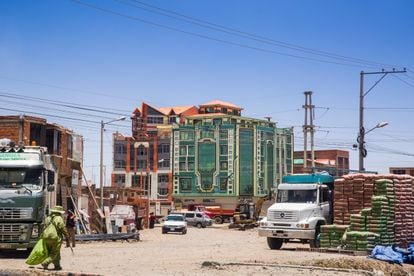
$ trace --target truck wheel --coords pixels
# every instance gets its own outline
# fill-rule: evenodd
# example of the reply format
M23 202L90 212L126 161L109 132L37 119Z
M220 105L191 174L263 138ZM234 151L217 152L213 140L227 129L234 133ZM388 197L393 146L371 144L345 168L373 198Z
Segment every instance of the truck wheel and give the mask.
M315 238L309 241L310 247L311 248L320 248L320 225L317 225L317 226L315 230Z
M187 233L187 229L184 229L182 232L183 236L184 235Z
M221 216L218 216L214 217L214 222L217 224L222 224L223 222L223 218Z
M201 228L202 226L202 224L200 222L196 224L197 229L198 228Z
M275 249L279 250L282 246L283 242L283 240L278 238L274 238L268 237L267 240L268 245L270 249L275 250Z

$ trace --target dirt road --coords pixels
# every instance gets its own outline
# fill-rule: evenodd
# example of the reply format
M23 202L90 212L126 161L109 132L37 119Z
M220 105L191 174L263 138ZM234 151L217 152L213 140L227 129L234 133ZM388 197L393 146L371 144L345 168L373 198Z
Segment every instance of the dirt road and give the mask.
M350 275L343 272L331 272L295 268L259 266L221 265L214 263L230 263L239 262L277 264L289 264L301 261L325 258L339 258L344 256L340 255L292 251L296 247L309 245L288 244L280 251L268 249L265 238L258 237L256 229L245 231L232 230L221 226L203 229L189 228L187 235L175 234L161 234L161 230L158 225L155 229L141 231L141 242L93 242L76 245L74 256L69 248L62 248L62 264L64 271L99 274L104 275L212 275L278 275L336 275ZM24 269L28 267L24 262L24 258L17 258L13 256L8 255L0 257L0 268ZM39 271L38 267L32 269ZM201 265L207 261L204 266Z

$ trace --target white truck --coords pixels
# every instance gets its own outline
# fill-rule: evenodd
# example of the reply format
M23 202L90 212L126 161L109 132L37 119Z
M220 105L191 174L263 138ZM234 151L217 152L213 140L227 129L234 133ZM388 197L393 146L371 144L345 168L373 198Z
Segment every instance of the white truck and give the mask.
M259 235L267 238L267 242L270 249L280 249L283 243L292 240L299 240L304 243L309 243L312 248L319 247L319 243L320 226L326 224L332 224L333 213L332 195L334 179L332 176L325 174L296 174L283 177L282 182L277 188L277 193L276 202L268 208L266 217L261 220L258 231Z

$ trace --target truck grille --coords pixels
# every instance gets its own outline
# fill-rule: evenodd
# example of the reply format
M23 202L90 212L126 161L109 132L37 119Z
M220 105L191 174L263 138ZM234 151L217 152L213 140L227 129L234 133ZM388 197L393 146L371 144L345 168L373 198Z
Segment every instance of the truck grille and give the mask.
M0 242L21 242L26 240L28 228L28 225L14 224L0 224Z
M297 221L298 219L298 213L294 211L279 211L269 210L268 213L268 220L272 220L291 221Z
M0 219L30 219L32 216L33 210L34 209L30 207L28 208L6 208L2 207L4 208L0 208Z

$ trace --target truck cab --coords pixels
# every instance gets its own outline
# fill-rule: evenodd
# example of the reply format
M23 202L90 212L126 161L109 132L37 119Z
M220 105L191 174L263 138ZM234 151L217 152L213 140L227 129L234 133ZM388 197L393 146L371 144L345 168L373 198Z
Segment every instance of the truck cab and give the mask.
M16 147L7 145L0 147L0 250L25 248L29 250L34 247L42 230L44 219L49 207L47 199L48 192L54 190L54 171L50 170L51 166L47 165L50 160L46 158L45 149L38 147Z
M309 242L311 247L319 247L319 242L320 226L326 224L332 223L332 199L333 177L329 175L317 174L306 174L302 175L295 175L285 176L282 183L278 185L276 201L267 211L267 216L260 221L259 232L259 236L267 237L267 242L270 249L280 249L283 243L293 239L297 239L303 242Z

